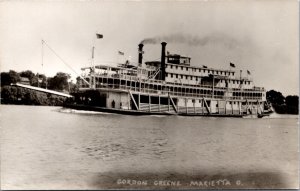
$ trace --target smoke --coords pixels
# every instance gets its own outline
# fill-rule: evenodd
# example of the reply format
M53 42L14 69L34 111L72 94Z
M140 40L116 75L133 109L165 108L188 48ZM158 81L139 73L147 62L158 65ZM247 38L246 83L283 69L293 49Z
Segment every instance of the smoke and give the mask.
M151 38L147 38L143 39L140 43L145 44L156 44L160 43L164 41L168 43L178 43L187 44L193 46L203 46L211 44L218 44L223 45L227 47L232 48L236 47L241 42L239 42L235 39L224 34L212 34L204 36L191 35L185 34L172 34L170 35L153 37Z

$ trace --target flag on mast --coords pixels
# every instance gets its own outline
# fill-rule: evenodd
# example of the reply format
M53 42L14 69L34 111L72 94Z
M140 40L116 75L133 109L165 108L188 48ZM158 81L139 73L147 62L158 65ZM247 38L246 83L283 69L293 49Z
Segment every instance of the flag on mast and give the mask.
M96 33L97 40L98 39L103 38L103 35L101 34Z
M235 64L234 64L230 62L230 67L231 67L235 68Z
M251 74L249 70L247 70L247 74L250 75Z
M124 52L118 51L118 54L124 56Z

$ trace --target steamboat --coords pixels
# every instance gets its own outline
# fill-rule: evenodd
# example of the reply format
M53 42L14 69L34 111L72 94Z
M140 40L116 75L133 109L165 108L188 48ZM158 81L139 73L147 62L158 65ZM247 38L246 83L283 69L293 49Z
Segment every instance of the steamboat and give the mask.
M117 66L99 65L82 68L83 73L79 82L79 89L64 105L64 107L80 110L87 110L114 113L136 115L173 115L196 116L235 117L261 117L266 116L273 111L266 100L266 92L264 88L254 86L252 79L248 76L251 72L247 71L247 77L242 77L242 71L234 71L235 65L230 62L230 69L228 70L210 68L206 66L197 67L191 65L191 58L177 54L171 54L166 51L167 42L161 42L161 57L160 61L149 61L143 62L143 44L138 44L138 64L132 64L128 62Z

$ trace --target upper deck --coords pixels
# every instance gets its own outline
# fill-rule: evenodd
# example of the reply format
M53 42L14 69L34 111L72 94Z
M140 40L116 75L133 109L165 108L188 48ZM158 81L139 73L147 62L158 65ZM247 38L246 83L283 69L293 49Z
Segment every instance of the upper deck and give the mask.
M143 46L139 45L139 65L134 65L128 62L114 67L106 65L100 65L92 67L82 68L83 76L90 85L81 83L81 89L92 88L107 88L145 92L162 94L171 92L173 95L190 96L194 96L215 97L223 99L265 99L265 88L255 87L252 80L249 76L249 71L247 71L246 75L242 73L242 69L238 72L230 68L229 70L210 68L204 65L200 66L191 66L191 57L182 56L175 54L165 54L165 49L166 43L162 42L162 54L161 61L142 62Z

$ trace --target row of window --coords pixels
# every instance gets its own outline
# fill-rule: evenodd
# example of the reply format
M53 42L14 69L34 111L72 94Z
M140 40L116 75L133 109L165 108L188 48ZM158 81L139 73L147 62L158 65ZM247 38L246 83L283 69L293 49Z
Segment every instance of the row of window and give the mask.
M192 76L186 75L176 74L170 73L169 75L167 72L165 76L168 77L170 74L170 78L174 78L178 79L180 76L180 79L183 79L185 76L186 81L187 80L191 79L190 80L196 79L194 80L198 81L200 77L196 76ZM250 85L250 81L246 81L232 80L227 80L230 82L232 81L234 85L235 83L238 84L246 84ZM225 83L225 80L220 80L220 84L221 83L224 81Z
M231 104L236 105L234 104L239 104L239 102L234 101L230 101L228 102L231 106ZM210 106L210 100L205 101L207 102L209 108ZM192 103L195 103L197 101L194 99L192 99ZM203 101L200 99L199 102L200 103ZM245 103L242 103L242 105L245 105ZM218 104L215 105L218 107ZM256 103L255 102L255 104L256 104Z
M206 73L206 71L209 73L216 74L225 75L229 74L227 75L231 75L234 76L234 72L219 71L215 70L204 69L196 68L198 69L194 68L190 68L192 69L192 72L197 72L197 70L200 72ZM190 67L181 66L176 66L178 65L174 66L175 69L179 69L177 68L180 67L181 70L184 70L184 67L186 71L188 71ZM171 66L170 67L170 69L174 69L173 68L173 65L168 65L167 67Z

